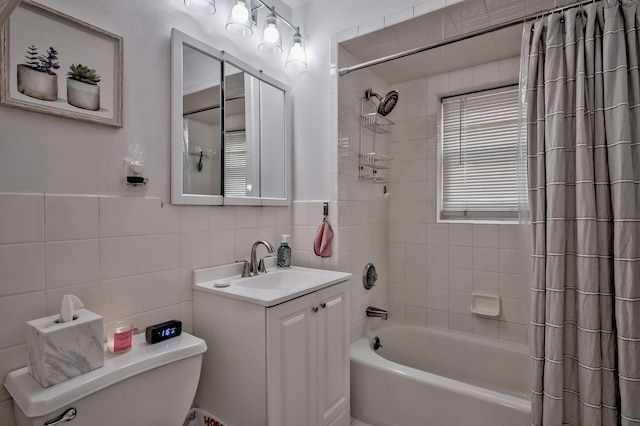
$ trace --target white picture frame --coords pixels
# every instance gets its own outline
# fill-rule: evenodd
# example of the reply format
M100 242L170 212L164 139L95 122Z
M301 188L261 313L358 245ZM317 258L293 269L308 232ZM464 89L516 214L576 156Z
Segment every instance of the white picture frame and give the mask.
M15 9L4 26L0 35L0 55L2 62L0 69L0 105L115 127L122 127L123 38L41 5L23 0Z

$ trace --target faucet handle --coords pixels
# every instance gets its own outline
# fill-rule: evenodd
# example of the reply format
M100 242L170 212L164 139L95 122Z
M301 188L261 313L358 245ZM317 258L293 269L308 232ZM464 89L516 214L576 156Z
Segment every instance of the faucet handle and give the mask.
M260 258L258 266L258 273L266 273L265 259L268 258L275 257L275 255L274 254L270 254Z
M250 277L250 262L246 260L242 259L244 260L236 260L235 263L239 263L243 262L243 269L241 277Z

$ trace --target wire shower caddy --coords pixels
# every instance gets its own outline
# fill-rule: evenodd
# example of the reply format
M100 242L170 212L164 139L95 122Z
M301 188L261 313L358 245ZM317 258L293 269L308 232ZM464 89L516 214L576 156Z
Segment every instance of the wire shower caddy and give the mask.
M376 112L371 112L365 113L365 105L369 103L375 107L375 104L365 96L361 100L361 113L360 130L359 153L359 180L377 183L385 183L389 180L388 176L378 173L382 170L387 170L391 168L392 158L376 152L376 141L377 135L386 135L391 133L391 127L394 122ZM372 152L363 152L363 129L369 129L372 133Z

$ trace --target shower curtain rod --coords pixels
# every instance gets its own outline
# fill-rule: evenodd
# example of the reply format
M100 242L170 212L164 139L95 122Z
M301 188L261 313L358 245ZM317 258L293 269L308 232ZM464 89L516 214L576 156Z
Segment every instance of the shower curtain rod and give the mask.
M338 75L342 76L352 72L395 60L451 44L499 30L549 15L555 13L581 6L589 3L589 1L579 1L552 9L531 14L524 17L493 25L483 29L456 36L437 42L425 45L380 58L361 63L353 66L338 69Z

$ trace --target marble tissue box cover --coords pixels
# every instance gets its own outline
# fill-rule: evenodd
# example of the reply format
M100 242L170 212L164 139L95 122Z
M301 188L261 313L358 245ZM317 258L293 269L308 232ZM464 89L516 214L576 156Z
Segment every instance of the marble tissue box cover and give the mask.
M104 357L103 320L101 316L85 309L80 309L74 312L74 320L67 322L58 322L59 314L34 320L27 322L28 370L32 377L45 388L104 366Z

